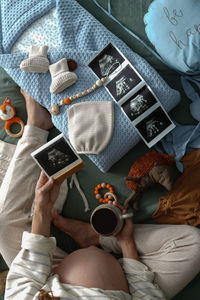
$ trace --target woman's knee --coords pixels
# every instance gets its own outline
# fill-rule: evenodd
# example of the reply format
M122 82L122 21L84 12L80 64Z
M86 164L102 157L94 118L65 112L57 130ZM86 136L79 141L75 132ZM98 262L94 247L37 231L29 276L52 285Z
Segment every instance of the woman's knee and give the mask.
M196 227L188 225L182 225L183 234L183 238L184 236L188 241L189 242L193 242L191 243L195 244L199 245L200 241L200 229Z
M200 264L200 229L193 226L187 225L183 225L182 231L183 229L182 237L181 239L177 239L176 241L176 245L179 246L185 247L185 249L187 249L188 256L190 257L191 261L193 260L194 262L198 260Z

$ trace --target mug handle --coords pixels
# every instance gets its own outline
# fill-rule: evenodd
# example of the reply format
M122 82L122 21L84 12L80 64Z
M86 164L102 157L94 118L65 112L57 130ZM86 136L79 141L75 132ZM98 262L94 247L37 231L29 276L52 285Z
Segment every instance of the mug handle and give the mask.
M124 219L128 218L133 217L134 214L132 213L133 212L129 213L121 215L121 218Z

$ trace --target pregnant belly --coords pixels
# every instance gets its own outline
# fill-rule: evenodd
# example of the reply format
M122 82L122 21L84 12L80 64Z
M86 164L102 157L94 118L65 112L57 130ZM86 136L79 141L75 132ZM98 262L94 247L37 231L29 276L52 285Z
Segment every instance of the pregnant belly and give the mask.
M128 284L127 280L125 276L122 268L118 261L110 254L92 245L91 247L75 251L66 257L54 271L54 273L59 275L60 282L75 285L84 286L90 288L100 288L106 290L122 290L125 292L129 293Z

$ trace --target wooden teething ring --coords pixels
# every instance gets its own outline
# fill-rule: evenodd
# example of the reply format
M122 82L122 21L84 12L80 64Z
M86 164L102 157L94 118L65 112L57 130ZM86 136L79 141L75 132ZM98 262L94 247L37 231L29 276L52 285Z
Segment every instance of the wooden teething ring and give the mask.
M117 198L115 194L114 195L114 190L112 186L110 184L102 183L96 186L94 190L94 194L96 195L96 199L100 200L99 201L99 202L104 203L108 203L108 201L110 201L114 199L116 202L117 200ZM102 197L99 190L101 189L108 189L108 192L105 193Z
M6 132L10 137L17 138L22 136L24 129L24 125L23 121L19 118L15 117L17 118L13 118L11 123L10 121L9 124L8 123L6 127L5 125L5 130ZM20 131L17 133L12 133L10 130L11 125L13 124L16 123L20 125L21 127Z
M108 199L107 198L110 200L114 199L115 202L119 202L118 201L117 197L114 193L108 192L104 194L104 199Z

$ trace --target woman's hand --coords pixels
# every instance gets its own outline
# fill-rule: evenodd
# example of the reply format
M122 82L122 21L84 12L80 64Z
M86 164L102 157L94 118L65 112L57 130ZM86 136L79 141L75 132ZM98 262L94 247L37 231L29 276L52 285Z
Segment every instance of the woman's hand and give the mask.
M51 213L54 204L58 196L61 184L52 179L47 177L44 172L41 172L39 179L36 186L35 193L35 203L33 219L32 224L32 233L42 235L49 237L50 235Z
M119 242L126 240L133 240L133 236L134 226L132 219L132 217L131 217L124 219L124 221L125 223L121 231L117 235L116 237ZM121 210L122 214L126 214L128 213L124 206L115 201L109 201L109 204L111 204L117 207Z
M41 172L39 179L36 186L35 193L35 211L46 212L47 214L51 214L51 211L56 200L59 194L61 184L60 182L56 182L53 178L48 178L44 172Z
M137 250L134 242L133 235L134 229L134 225L131 217L125 219L125 223L122 229L116 236L116 237L119 242L121 246L122 252L124 258L129 258L137 260L139 260L139 258ZM127 210L123 206L116 202L109 201L108 203L116 206L121 210L122 214L127 214Z

